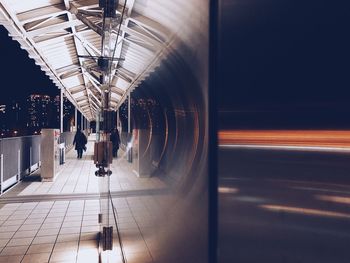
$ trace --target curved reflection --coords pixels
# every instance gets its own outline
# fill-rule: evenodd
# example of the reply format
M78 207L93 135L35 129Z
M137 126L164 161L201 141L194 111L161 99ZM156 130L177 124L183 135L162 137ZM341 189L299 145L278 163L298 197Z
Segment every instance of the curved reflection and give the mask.
M127 104L122 105L119 112L122 125L122 140L124 145L132 145L133 162L129 165L141 181L146 183L150 180L159 179L159 184L164 185L166 190L159 195L151 195L134 196L129 204L133 219L139 227L139 231L129 233L124 237L121 229L123 242L133 241L137 243L141 239L145 239L152 258L155 262L207 262L207 176L207 161L208 123L207 118L208 82L208 1L188 1L180 0L172 3L174 8L167 10L168 26L174 34L165 52L164 57L158 64L157 68L131 93L131 111L132 135L126 134L128 121L127 116ZM122 169L122 160L116 160L116 168ZM145 204L147 211L136 208Z
M254 262L281 262L285 260L296 262L345 262L349 257L347 246L349 239L350 220L349 197L349 154L341 153L298 150L277 150L254 148L220 147L219 152L219 173L220 177L219 200L219 246L220 250L219 262L241 262L245 261ZM231 191L236 189L240 191Z

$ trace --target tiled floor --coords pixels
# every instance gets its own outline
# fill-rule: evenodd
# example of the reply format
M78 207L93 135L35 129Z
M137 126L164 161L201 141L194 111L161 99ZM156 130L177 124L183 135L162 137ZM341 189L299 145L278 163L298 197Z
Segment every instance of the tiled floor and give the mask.
M88 150L83 159L76 159L75 151L68 152L65 164L54 182L22 182L0 198L0 263L30 262L34 263L49 262L98 262L98 252L97 235L101 226L97 223L98 214L100 210L100 201L97 194L95 197L90 195L99 193L99 179L94 174L96 168L91 160L92 152L92 143L90 140ZM172 196L163 194L146 194L152 191L166 188L165 184L158 178L138 178L131 170L130 164L122 157L114 161L112 166L111 187L122 245L128 263L143 263L154 262L157 256L158 238L154 235L158 220L162 215L163 208L172 202ZM117 231L114 231L114 250L100 254L104 262L121 262L121 251ZM114 218L111 213L110 221L114 225Z
M50 201L4 204L0 210L0 262L60 262L64 261L69 262L85 262L79 259L86 249L90 248L92 262L97 262L97 249L96 234L99 229L96 218L99 211L99 200L75 200L73 201ZM95 251L93 256L91 251Z

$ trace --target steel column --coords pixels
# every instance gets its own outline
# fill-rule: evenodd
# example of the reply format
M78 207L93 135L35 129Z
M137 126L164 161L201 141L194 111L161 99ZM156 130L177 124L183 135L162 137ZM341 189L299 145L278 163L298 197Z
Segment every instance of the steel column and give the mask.
M128 133L131 133L131 94L129 90L128 99Z
M81 112L81 116L80 120L81 118L80 123L80 128L83 132L84 128L84 122L83 124L84 120L84 117L82 113Z
M75 107L75 122L74 123L75 131L77 131L77 119L78 121L77 114L77 107Z
M117 116L116 120L117 118L117 122L116 124L117 130L119 128L119 124L120 120L119 119L119 108L116 112Z
M0 169L1 167L0 176L0 183L1 185L0 190L0 194L2 194L4 189L2 188L4 188L3 185L4 177L3 179L4 175L4 163L3 158L4 160L4 156L2 153L0 156L0 167L1 165Z
M61 87L60 92L60 132L63 133L63 117L64 113L63 100L63 90Z

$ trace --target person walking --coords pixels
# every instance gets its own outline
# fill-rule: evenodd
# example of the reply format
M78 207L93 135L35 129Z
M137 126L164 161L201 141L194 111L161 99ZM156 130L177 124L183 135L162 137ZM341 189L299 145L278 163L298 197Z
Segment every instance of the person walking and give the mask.
M76 133L73 141L73 145L75 145L75 149L77 152L77 159L82 158L83 149L84 150L86 150L86 146L87 140L86 136L82 133L80 129L78 129Z
M110 138L111 143L112 141L112 143L113 148L112 146L113 157L117 157L120 143L120 138L118 130L115 127L114 129L111 133Z

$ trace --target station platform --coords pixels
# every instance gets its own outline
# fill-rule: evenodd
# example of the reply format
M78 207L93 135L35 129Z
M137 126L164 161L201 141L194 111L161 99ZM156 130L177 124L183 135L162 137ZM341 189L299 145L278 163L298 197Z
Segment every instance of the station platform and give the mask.
M154 262L161 253L158 249L159 240L155 233L155 229L160 222L160 218L164 219L163 211L173 202L173 198L167 190L167 184L157 177L143 178L138 178L122 152L119 153L120 157L114 159L112 166L111 185L110 190L117 214L117 220L122 246L118 243L118 238L114 235L114 247L112 251L99 253L97 237L100 230L98 222L98 214L100 210L99 178L94 175L96 168L92 162L93 148L93 140L91 136L82 159L76 159L76 151L70 150L66 156L66 161L54 182L46 182L36 181L40 174L40 169L0 197L0 262L12 263L23 262L41 263L48 262L112 262L116 263L123 262L121 257L122 249L128 263L145 262Z

